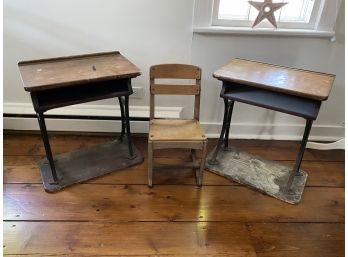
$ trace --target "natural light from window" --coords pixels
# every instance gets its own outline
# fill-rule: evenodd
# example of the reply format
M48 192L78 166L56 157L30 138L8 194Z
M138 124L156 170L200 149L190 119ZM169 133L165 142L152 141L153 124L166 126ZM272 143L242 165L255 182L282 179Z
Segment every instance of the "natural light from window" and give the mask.
M203 1L197 0L195 6L194 32L198 33L237 34L294 36L330 37L334 41L336 19L339 11L342 0L273 0L272 3L287 3L281 8L274 12L275 23L273 19L269 20L267 17L260 22L255 22L259 12L256 8L249 4L249 0L205 0ZM251 0L254 2L264 3L264 0Z
M288 4L283 7L279 10L275 12L275 15L277 22L294 22L309 23L315 0L294 0L278 1L274 0L273 2L287 2ZM252 21L258 16L258 11L248 3L248 0L220 0L218 12L218 20L229 20Z

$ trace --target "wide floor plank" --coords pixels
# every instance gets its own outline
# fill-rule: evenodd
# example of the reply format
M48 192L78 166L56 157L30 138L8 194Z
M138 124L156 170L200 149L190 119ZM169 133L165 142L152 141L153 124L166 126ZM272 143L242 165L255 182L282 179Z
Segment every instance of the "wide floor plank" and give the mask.
M301 169L307 171L309 175L306 185L307 186L340 187L344 187L345 180L344 175L344 162L325 162L303 161ZM147 184L147 159L144 163L122 170L114 172L108 175L85 182L85 183L98 184L124 184L143 185ZM36 164L10 165L4 165L4 183L42 183L42 181L38 165ZM189 169L167 168L155 169L154 174L154 184L196 185L195 179L193 171ZM206 170L204 173L203 185L237 185L237 183L232 182L223 177L214 174ZM171 164L176 163L175 158L161 158L161 162ZM289 166L293 165L293 161L280 161L282 163ZM4 161L8 163L8 156L4 157Z
M7 222L4 226L4 254L30 254L40 256L44 254L59 255L68 254L95 255L117 255L121 256L138 255L144 256L153 255L163 255L214 256L257 257L249 238L245 225L234 223L210 223L204 222L192 223L170 222L114 223L66 222L62 223L56 222Z
M200 188L192 186L175 186L169 185L155 186L152 190L145 186L92 185L88 184L77 185L56 193L44 193L42 186L38 184L6 184L4 188L4 219L9 220L63 220L78 221L82 220L93 221L97 220L102 221L202 221L273 222L344 222L344 188L332 188L310 187L305 189L301 203L295 206L288 204L245 187L225 186L208 186Z
M276 223L269 223L267 224L249 224L248 227L254 247L259 257L339 257L344 257L344 224L310 224Z
M242 150L273 160L295 160L299 147L299 142L295 141L256 140L230 140L230 144ZM44 156L45 153L43 144L40 135L14 134L4 134L4 156L15 155L37 155ZM59 135L53 134L50 138L53 153L58 154L93 145L108 142L116 137L102 136L79 136ZM344 161L344 151L340 150L336 150L322 151L310 149L306 149L304 156L304 160L337 161ZM147 158L147 141L146 137L134 137L134 143L143 154ZM184 156L188 153L181 150L168 150L164 151L157 151L156 155L161 157ZM210 151L216 144L216 139L208 139L208 150Z

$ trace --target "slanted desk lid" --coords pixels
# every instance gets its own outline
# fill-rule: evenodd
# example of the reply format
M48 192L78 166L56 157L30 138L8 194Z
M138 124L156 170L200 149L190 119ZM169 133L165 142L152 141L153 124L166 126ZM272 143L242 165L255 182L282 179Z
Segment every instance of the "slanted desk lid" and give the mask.
M263 88L268 90L281 92L306 98L323 101L327 99L331 90L335 75L311 71L287 67L276 65L241 59L237 59L232 59L232 61L215 72L214 72L213 77L223 81L228 81Z
M92 82L107 80L111 79L132 78L141 75L140 70L123 56L119 52L115 51L116 52L110 52L82 55L36 60L19 62L18 64L25 91L37 91Z

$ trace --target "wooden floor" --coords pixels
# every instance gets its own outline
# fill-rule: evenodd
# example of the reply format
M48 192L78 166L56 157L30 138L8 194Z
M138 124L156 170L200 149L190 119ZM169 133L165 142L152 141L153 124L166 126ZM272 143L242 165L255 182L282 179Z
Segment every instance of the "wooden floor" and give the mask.
M147 187L147 166L146 155L147 140L144 136L135 138L135 144L145 156L144 163L82 184L73 186L57 193L46 193L43 189L37 163L44 155L44 147L38 134L4 134L4 254L9 255L58 256L196 256L323 257L335 257L344 256L344 152L339 150L326 151L306 150L302 169L308 171L309 177L300 205L293 206L229 181L208 172L204 174L204 187L196 188L193 172L189 170L156 170L154 180L155 186L152 190ZM234 140L231 143L239 148L264 157L292 165L299 146L297 142L281 141ZM99 143L110 141L113 137L101 136L81 136L53 135L50 138L54 153L61 153ZM179 158L186 158L187 151L177 150L161 151L155 154L163 161L174 162ZM216 140L210 140L209 149L215 144Z

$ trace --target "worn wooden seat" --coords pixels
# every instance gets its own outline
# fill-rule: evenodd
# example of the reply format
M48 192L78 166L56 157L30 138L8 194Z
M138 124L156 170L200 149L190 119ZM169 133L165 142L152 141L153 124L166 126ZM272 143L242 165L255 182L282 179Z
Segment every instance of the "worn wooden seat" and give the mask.
M200 94L201 69L197 66L182 64L162 64L150 67L150 118L149 129L148 152L148 186L152 188L153 166L155 166L153 159L153 151L157 149L180 148L186 148L191 149L191 157L192 163L182 165L192 167L195 171L197 185L201 186L206 153L207 139L199 122ZM174 95L195 95L194 115L193 119L156 119L154 114L155 112L155 94ZM195 79L195 84L180 85L157 83L156 79ZM202 150L202 156L200 164L196 161L196 150Z
M163 119L154 119L151 121L149 134L152 141L156 140L160 141L169 140L177 141L186 140L200 141L205 138L205 134L200 125L199 121L195 120L185 120L175 119L171 120Z

